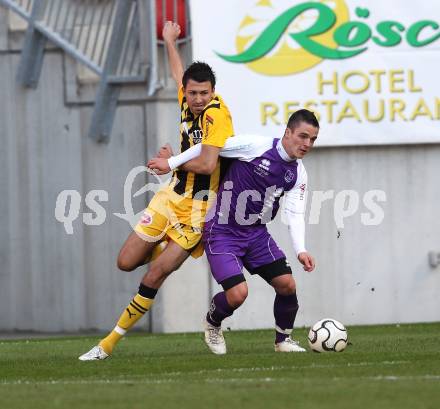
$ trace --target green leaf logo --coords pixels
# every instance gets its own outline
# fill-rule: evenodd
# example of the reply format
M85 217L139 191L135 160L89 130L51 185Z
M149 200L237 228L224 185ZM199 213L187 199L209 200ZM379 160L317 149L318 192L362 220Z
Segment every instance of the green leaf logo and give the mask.
M219 57L231 63L246 64L250 69L266 75L288 75L306 70L321 62L323 58L341 58L341 54L333 37L335 29L340 25L349 20L349 15L345 0L321 0L304 2L287 8L281 8L287 3L274 0L265 0L264 2L260 1L243 19L236 38L236 46L238 53L232 55L215 51Z

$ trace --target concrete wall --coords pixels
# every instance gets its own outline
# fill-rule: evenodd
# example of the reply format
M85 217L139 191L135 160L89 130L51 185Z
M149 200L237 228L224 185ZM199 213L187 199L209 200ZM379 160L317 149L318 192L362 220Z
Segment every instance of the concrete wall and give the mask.
M86 137L93 107L83 102L94 92L93 86L77 85L75 63L57 50L47 50L38 90L24 89L14 81L23 35L8 32L5 10L0 7L0 161L2 168L0 181L0 330L73 331L110 328L136 291L145 267L131 273L120 272L115 264L118 251L130 230L129 223L113 215L124 210L123 187L125 179L132 168L144 164L164 142L171 140L177 149L178 109L172 89L152 101L132 103L118 108L112 136L109 144L97 144ZM366 211L361 202L360 210L345 220L344 229L336 227L333 215L333 200L323 204L319 223L307 226L308 249L316 256L318 268L311 274L303 272L296 263L291 250L286 228L278 222L270 227L281 247L285 249L294 267L301 307L297 324L306 325L325 316L332 316L346 323L368 323L434 321L440 320L440 267L431 270L427 262L427 251L440 251L440 184L435 180L439 169L440 145L316 149L305 162L309 173L311 189L319 191L352 189L362 195L373 188L386 191L387 201L381 205L386 215L380 226L363 226L360 213ZM211 296L218 288L211 280L205 257L196 261L191 259L165 283L150 314L139 326L156 332L198 331ZM272 290L256 276L249 279L250 296L246 303L226 324L232 328L272 327ZM56 197L65 189L78 191L82 197L80 217L73 223L73 234L69 236L54 216ZM88 226L81 222L82 212L91 212L84 204L84 197L93 189L108 191L109 201L101 203L106 213L106 222L98 226ZM148 201L145 195L134 200L135 210L140 211ZM137 177L132 192L144 185L145 178Z
M71 331L90 329L106 330L112 327L121 312L136 292L145 268L129 273L119 271L116 266L116 257L131 228L127 222L117 217L113 213L124 213L123 185L131 169L144 164L170 138L177 149L179 111L174 90L167 90L153 101L133 103L118 108L111 140L108 144L98 144L86 137L91 118L93 97L97 87L90 83L78 84L77 77L81 73L74 61L52 46L48 47L39 84L36 90L22 88L15 80L23 39L23 31L8 31L8 13L0 6L0 93L2 104L0 112L0 160L2 164L0 179L0 330ZM205 259L182 269L169 279L158 296L154 310L138 327L156 331L197 329L207 305L209 277ZM64 190L77 190L82 198L79 216L73 223L73 234L68 236L64 226L55 219L55 206L58 194ZM83 213L92 212L84 203L86 195L93 189L108 191L108 202L101 202L107 216L105 222L97 226L87 226L82 221ZM182 286L191 304L186 311L178 306L174 312L168 300L182 297ZM129 100L146 92L138 88L122 92L123 99ZM132 200L136 213L147 204L147 195ZM133 193L145 184L146 178L138 175L132 188Z
M300 308L297 319L297 325L308 325L324 317L333 317L347 324L363 324L440 321L440 266L433 270L428 263L428 251L440 251L440 185L437 179L440 166L440 146L435 145L419 146L394 146L315 149L304 161L308 172L311 190L340 192L351 189L360 195L359 211L345 219L343 228L337 228L334 217L335 200L325 201L321 208L319 224L307 224L306 244L309 251L316 257L317 269L311 273L304 272L289 248L289 240L286 227L278 220L270 229L282 248L287 250L297 283ZM250 328L261 326L271 326L273 293L261 279L252 277L248 280L251 286L250 296L242 308L226 325ZM362 201L365 192L376 189L384 190L387 199L385 203L378 203L384 212L383 222L377 226L366 226L361 221L361 213L370 213ZM318 203L311 193L308 208ZM309 213L305 219L309 222L314 222Z
M109 145L98 145L85 137L91 114L91 108L65 107L63 96L63 57L61 53L47 53L38 90L25 90L15 83L14 78L19 58L19 54L2 54L0 60L1 89L3 105L0 114L1 153L2 171L0 178L1 204L1 237L0 329L29 329L49 331L74 330L85 328L101 328L111 324L121 298L128 298L134 291L132 280L116 270L114 261L118 250L129 230L129 225L115 217L97 228L84 226L79 217L73 224L73 235L67 235L62 224L57 222L54 214L57 195L64 189L77 190L83 199L91 189L108 190L110 201L104 205L108 213L120 210L122 199L122 186L129 170L135 165L145 163L145 107L121 107L118 112L112 140ZM86 210L82 201L81 212Z

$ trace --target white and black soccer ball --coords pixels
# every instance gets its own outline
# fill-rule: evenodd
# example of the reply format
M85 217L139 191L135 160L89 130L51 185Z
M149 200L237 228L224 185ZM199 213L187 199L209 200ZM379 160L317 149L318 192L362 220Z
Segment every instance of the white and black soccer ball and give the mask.
M314 324L310 329L308 336L308 342L311 349L315 352L341 352L346 348L348 340L347 331L342 323L330 318L325 318Z

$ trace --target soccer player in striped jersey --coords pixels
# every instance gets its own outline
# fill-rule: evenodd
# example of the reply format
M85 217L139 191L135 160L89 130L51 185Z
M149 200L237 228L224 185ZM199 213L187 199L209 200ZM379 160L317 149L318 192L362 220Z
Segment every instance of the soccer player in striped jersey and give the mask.
M314 260L305 247L305 230L304 215L307 184L307 174L301 159L311 150L318 135L319 124L314 114L307 110L299 110L290 117L282 139L253 136L236 136L227 142L220 155L240 159L233 161L219 187L217 203L208 214L203 237L206 252L213 276L224 290L213 297L206 319L205 342L214 354L226 354L226 345L221 329L222 320L228 317L246 300L248 289L242 270L243 266L252 274L258 275L276 290L273 308L275 321L275 352L302 352L306 350L290 337L299 306L296 291L296 286L291 269L284 253L278 246L267 230L266 224L273 220L279 209L280 198L285 194L284 215L289 228L294 250L305 271L314 270ZM200 150L195 147L185 153L167 160L155 158L149 162L150 166L165 172L198 154Z
M116 344L135 323L150 309L158 290L167 277L181 265L189 256L198 257L204 253L201 241L202 228L206 212L218 189L220 178L224 170L224 161L219 160L219 152L228 138L234 134L230 112L220 96L215 93L215 76L210 66L202 62L196 62L189 66L185 71L176 46L176 41L180 34L179 24L167 21L162 32L167 49L171 73L176 83L178 91L178 101L181 109L180 130L180 144L182 152L196 145L201 145L201 155L175 171L170 185L156 193L150 202L141 219L124 244L118 257L118 266L121 270L130 271L149 262L149 267L140 284L138 293L130 302L122 314L113 330L92 349L78 358L84 361L104 359L111 355ZM167 158L173 154L168 145L160 149L160 156Z

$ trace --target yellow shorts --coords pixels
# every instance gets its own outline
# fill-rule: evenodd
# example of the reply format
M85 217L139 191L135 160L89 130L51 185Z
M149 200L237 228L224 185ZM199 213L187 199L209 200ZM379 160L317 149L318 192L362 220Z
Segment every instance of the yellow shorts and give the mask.
M167 187L156 193L145 210L134 230L138 233L146 240L154 242L159 242L171 239L184 249L190 251L192 256L196 258L200 257L203 253L203 246L201 240L203 223L207 206L206 202L196 201L180 196Z

